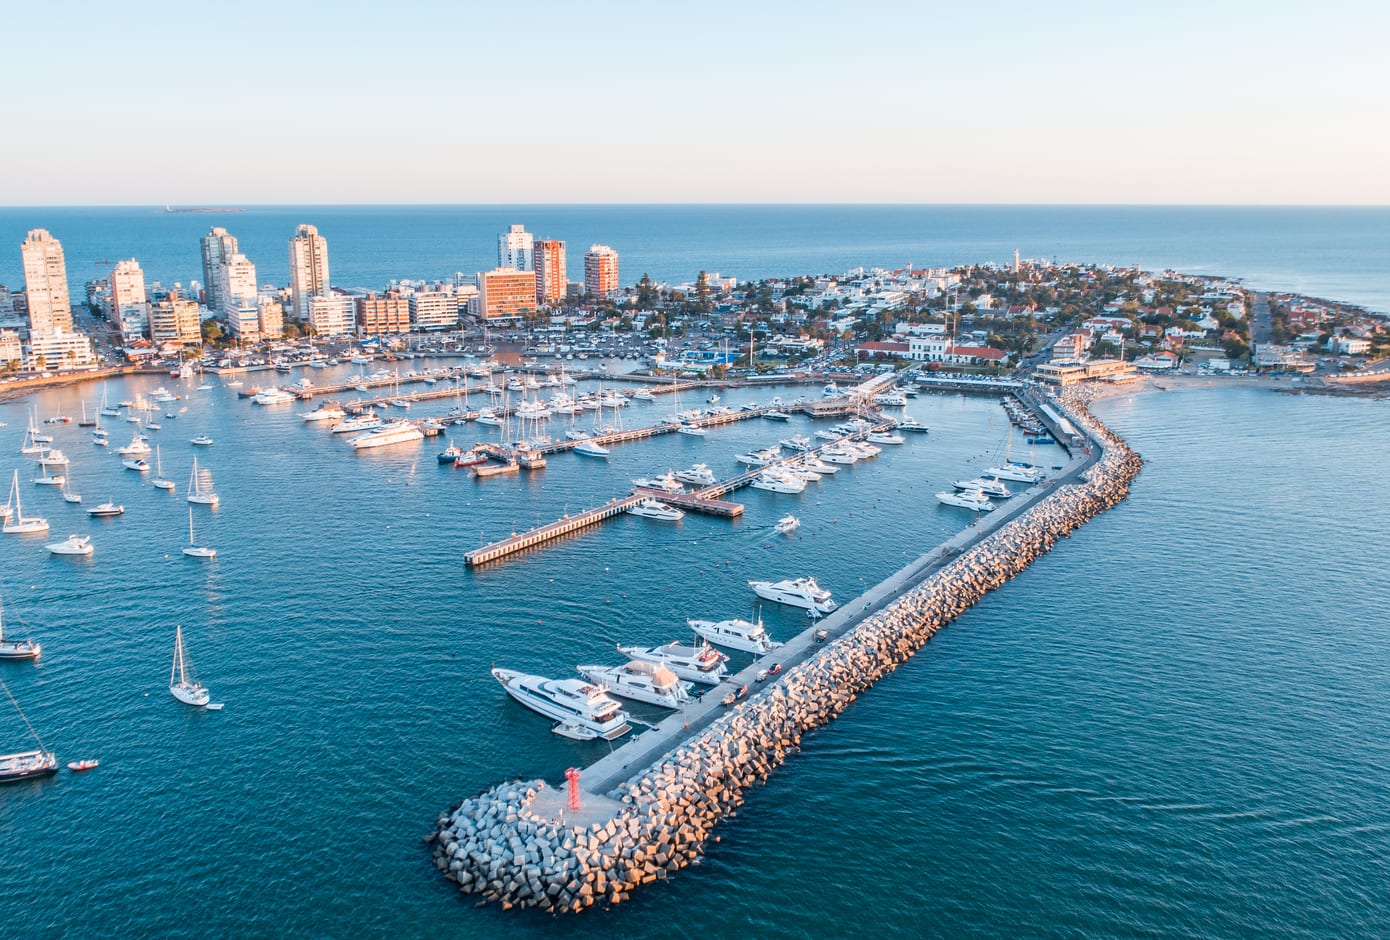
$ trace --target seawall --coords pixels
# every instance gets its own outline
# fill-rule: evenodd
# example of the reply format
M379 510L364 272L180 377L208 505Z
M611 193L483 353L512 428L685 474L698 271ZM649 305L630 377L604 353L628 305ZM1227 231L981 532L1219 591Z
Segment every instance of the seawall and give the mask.
M623 780L608 794L585 793L583 810L567 815L562 790L535 779L496 786L440 815L432 841L435 865L464 891L507 908L519 906L559 913L622 902L641 885L664 879L698 857L717 822L742 803L744 789L767 778L808 731L833 719L863 692L910 657L952 619L1024 569L1074 529L1123 499L1142 462L1120 439L1079 407L1066 414L1099 451L1072 472L1073 481L1060 485L1020 513L789 670Z

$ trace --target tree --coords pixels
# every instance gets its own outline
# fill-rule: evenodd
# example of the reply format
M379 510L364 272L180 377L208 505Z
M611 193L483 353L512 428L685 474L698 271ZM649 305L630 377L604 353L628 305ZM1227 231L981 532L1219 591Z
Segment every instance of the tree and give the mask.
M696 295L696 309L702 313L707 313L712 309L710 285L707 273L702 269L698 275L695 291Z
M637 301L640 306L648 308L655 306L659 300L659 292L648 274L644 273L637 286Z

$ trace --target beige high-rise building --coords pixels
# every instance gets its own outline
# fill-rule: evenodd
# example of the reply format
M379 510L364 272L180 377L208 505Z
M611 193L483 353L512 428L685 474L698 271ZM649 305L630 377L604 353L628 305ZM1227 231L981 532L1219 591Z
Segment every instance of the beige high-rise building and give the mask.
M238 246L236 238L230 235L224 228L214 227L201 240L205 306L214 313L227 314L227 299L224 294L223 266L230 257L238 253Z
M293 318L302 322L310 317L310 298L329 295L329 272L327 244L314 225L300 225L289 243L290 266L291 313Z
M566 254L565 241L542 239L534 242L534 255L537 297L539 303L544 306L561 303L566 299Z
M310 297L308 325L315 335L322 337L349 335L355 332L356 306L353 297L345 294L330 294Z
M202 342L199 306L196 301L182 298L177 291L171 290L160 299L154 301L150 306L150 339L157 345L172 343L184 345L198 345Z
M113 323L117 325L127 340L147 334L149 313L146 301L146 290L142 270L135 258L118 261L110 276L111 290L111 316Z
M271 339L281 337L284 332L283 304L272 296L262 294L259 298L257 305L257 318L259 328L262 338Z
M368 336L409 332L411 316L409 300L393 289L383 296L372 294L366 297L357 297L356 306L358 332Z
M591 245L585 256L585 289L587 294L597 297L610 297L619 290L618 271L618 253L607 245Z
M72 315L64 256L61 244L46 230L37 229L29 231L21 248L31 336L51 334L56 328L69 333L72 329Z
M220 269L222 302L224 311L233 309L242 310L248 305L254 308L258 294L255 265L244 255L237 252L224 259Z

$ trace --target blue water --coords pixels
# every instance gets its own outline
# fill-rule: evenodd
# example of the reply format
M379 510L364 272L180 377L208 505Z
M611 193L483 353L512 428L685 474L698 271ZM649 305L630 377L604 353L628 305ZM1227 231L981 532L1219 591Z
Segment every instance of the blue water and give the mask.
M619 251L622 282L635 283L643 273L674 283L693 281L701 269L746 279L813 273L841 273L857 267L941 266L988 261L1009 262L1016 247L1024 257L1121 264L1243 278L1254 288L1307 292L1390 312L1390 284L1368 274L1390 270L1390 208L885 206L689 206L321 207L250 207L236 214L165 214L161 208L0 208L0 261L0 282L16 289L23 281L18 248L29 228L45 227L63 242L74 297L88 279L109 274L112 260L134 256L150 279L168 284L202 278L198 240L212 225L226 227L255 264L261 283L288 283L288 240L299 223L314 223L329 242L331 279L339 286L380 289L392 278L432 279L485 270L496 264L497 233L518 221L539 236L562 238L568 243L570 280L582 280L582 254L590 243L607 243Z

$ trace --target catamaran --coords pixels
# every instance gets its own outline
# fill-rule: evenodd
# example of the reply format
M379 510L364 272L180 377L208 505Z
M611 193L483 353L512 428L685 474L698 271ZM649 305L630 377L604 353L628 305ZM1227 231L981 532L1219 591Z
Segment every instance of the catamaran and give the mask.
M192 664L186 653L180 625L176 627L176 641L170 679L170 692L178 701L195 706L206 706L210 700L210 693L195 677Z

